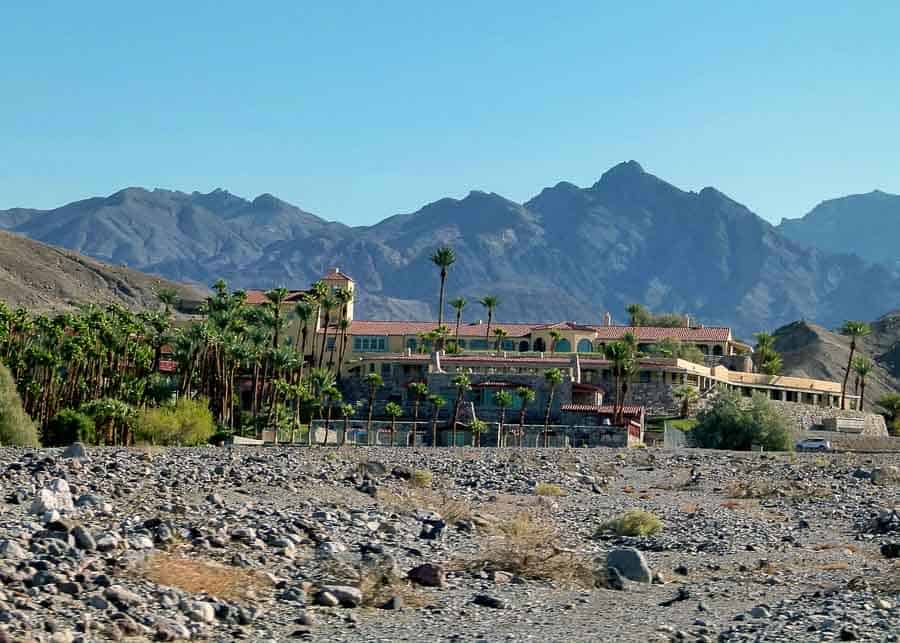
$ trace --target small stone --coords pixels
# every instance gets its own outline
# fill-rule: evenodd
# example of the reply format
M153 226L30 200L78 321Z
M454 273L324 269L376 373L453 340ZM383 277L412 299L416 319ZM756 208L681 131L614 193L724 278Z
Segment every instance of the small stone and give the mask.
M85 551L94 551L97 547L96 542L93 537L87 529L80 525L74 527L71 533L74 538L76 546Z
M3 558L13 560L20 560L28 557L28 552L20 545L16 542L11 540L0 540L0 558Z
M135 593L130 591L119 585L112 585L104 590L103 597L120 607L128 607L135 606L143 602L141 597Z
M769 611L766 607L762 606L755 606L749 610L749 615L754 618L767 619L771 616Z
M402 609L405 605L404 601L402 597L398 595L394 595L384 603L381 607L386 610L398 610Z
M476 594L472 600L473 604L494 609L505 609L506 605L501 599L485 594Z
M340 602L334 595L326 591L322 591L317 594L316 598L317 604L322 606L329 607L335 607L339 606Z
M70 511L74 509L74 504L68 483L64 480L60 478L55 478L47 484L47 486L39 490L29 509L29 513L40 515L54 511Z

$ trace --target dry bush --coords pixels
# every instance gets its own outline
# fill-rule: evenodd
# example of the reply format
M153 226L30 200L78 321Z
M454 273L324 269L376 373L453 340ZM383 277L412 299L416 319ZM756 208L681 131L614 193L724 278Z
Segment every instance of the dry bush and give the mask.
M393 492L378 493L378 503L386 509L402 514L411 514L418 510L429 510L439 514L446 523L451 524L472 519L472 508L468 501L452 497L446 494L438 494L429 489L412 487Z
M433 474L427 470L415 469L410 477L409 484L412 486L421 488L430 487L433 479Z
M148 560L142 568L143 577L156 584L180 589L193 594L205 593L224 600L239 600L248 598L258 590L263 589L271 585L270 581L264 576L252 570L222 565L213 561L180 557L168 554L157 554Z
M523 578L535 580L548 580L572 587L593 587L595 580L592 566L587 558L556 546L560 539L557 530L551 525L537 522L525 513L520 513L511 519L498 523L495 528L495 534L488 539L477 557L462 564L462 568L474 572L489 571L503 571Z
M604 523L598 529L598 535L613 533L620 536L639 537L651 536L659 532L663 526L659 518L653 513L638 509L634 509L626 512L620 516Z
M428 602L427 598L410 581L401 579L392 574L386 573L379 569L369 569L360 573L358 578L354 582L363 594L363 605L370 607L379 607L383 605L394 596L400 597L406 607L424 607Z
M728 484L727 491L729 497L739 499L756 499L770 497L778 494L778 489L770 482L766 480L740 480Z
M535 494L539 496L559 496L566 495L564 491L559 485L541 482L535 486Z
M700 510L700 506L695 503L688 503L680 507L681 511L685 513L692 514L696 513Z

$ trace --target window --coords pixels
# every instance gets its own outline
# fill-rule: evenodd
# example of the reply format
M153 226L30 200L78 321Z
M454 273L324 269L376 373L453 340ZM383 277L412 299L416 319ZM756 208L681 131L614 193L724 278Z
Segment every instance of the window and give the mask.
M389 377L391 374L391 364L386 362L381 364L381 374L383 378Z
M488 350L488 341L485 339L474 339L469 342L469 348L473 350Z
M593 346L591 340L587 339L582 339L578 342L577 349L579 353L589 353L593 352Z
M507 339L502 341L502 349L508 351L516 350L515 349L515 342L516 341Z
M336 340L337 339L333 336L329 336L327 339L326 344L326 349L329 350L333 350L335 346Z
M567 352L571 352L571 345L568 339L562 338L557 341L555 351L564 353Z
M651 371L646 370L642 370L639 374L639 379L640 383L651 383L651 375L652 375Z
M353 341L353 350L356 352L387 352L387 338L384 336L354 336Z

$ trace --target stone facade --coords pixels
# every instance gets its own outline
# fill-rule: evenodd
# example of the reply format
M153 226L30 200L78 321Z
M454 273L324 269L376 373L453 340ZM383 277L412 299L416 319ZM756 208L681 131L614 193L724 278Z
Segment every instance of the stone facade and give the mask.
M876 414L850 410L801 404L779 401L770 401L791 424L795 428L804 432L811 430L821 430L826 419L841 418L863 419L863 430L859 435L875 437L888 437L886 424L883 416Z

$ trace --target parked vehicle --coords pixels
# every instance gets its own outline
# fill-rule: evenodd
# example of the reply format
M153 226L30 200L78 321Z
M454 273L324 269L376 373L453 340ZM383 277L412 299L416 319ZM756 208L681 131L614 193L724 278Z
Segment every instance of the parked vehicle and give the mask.
M833 451L832 445L830 441L824 438L806 438L799 441L795 446L795 450L799 452L829 452Z

